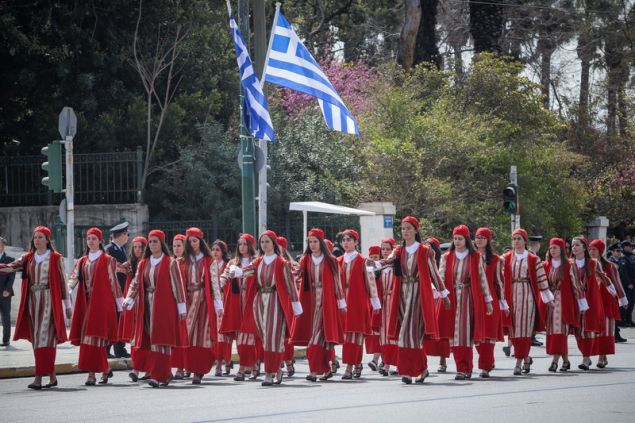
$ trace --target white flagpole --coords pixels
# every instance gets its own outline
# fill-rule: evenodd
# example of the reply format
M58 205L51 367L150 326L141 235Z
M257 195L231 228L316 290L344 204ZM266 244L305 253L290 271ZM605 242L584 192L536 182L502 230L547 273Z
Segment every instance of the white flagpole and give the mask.
M263 69L262 75L258 76L260 77L261 88L264 87L265 79L266 72L271 51L274 37L275 30L277 23L278 18L280 11L281 3L276 1L276 9L274 17L273 22L271 33Z
M230 2L230 0L226 0L227 7L228 11L230 17L232 17L232 10Z

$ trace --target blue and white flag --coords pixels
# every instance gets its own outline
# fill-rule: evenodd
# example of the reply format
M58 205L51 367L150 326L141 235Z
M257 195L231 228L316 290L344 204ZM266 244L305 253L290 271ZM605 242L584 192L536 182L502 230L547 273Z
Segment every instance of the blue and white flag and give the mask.
M259 139L274 142L275 138L266 98L262 90L262 87L255 73L253 65L239 29L233 17L230 14L230 25L232 32L232 37L234 42L244 95L244 110L247 115L245 121L252 136Z
M359 135L358 126L352 115L318 64L303 44L289 23L282 14L278 12L278 17L274 25L271 44L263 78L267 82L307 94L317 98L327 126L334 130L351 134Z

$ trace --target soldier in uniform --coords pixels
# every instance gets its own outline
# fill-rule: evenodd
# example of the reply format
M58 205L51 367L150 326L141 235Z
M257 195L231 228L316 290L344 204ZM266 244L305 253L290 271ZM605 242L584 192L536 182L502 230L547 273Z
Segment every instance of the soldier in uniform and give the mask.
M10 273L6 274L0 274L0 313L3 329L3 334L1 346L9 346L11 331L11 297L14 296L13 285L15 273ZM4 238L0 236L0 262L5 264L12 263L15 259L9 256L4 252L5 246L7 242Z
M624 275L627 277L621 279L629 304L627 310L623 311L622 320L625 326L635 326L635 322L633 322L633 312L635 305L635 254L633 254L633 246L632 242L628 240L621 241L621 246L623 253L623 257L618 264L620 268L620 276Z
M126 250L126 246L129 237L128 232L129 222L123 222L109 229L111 241L105 248L107 253L108 254L116 259L117 263L122 264L128 260L128 254ZM110 346L108 348L108 358L129 358L130 356L125 347L125 343L121 342L114 343L114 354L111 353ZM121 272L117 271L116 276L122 292L124 292L126 283L127 276L125 272ZM119 312L117 316L119 319Z

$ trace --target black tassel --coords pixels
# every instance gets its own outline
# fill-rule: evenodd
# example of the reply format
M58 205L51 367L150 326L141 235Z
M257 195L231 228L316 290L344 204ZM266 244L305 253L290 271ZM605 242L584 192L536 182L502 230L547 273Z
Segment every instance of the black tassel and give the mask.
M395 276L400 277L402 276L401 259L401 255L399 254L395 257L394 268Z
M238 279L234 278L231 283L231 290L233 294L239 294L240 292L240 285L239 287Z
M311 291L310 290L310 286L307 268L305 266L303 273L304 279L303 288L305 292Z

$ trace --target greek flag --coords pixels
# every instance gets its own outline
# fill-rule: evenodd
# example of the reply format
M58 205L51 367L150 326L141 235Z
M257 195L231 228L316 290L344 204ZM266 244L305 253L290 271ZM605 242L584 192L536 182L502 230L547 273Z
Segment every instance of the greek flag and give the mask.
M351 134L359 135L357 123L332 85L310 53L302 43L293 29L282 13L278 13L274 28L270 45L268 60L265 66L264 81L297 91L316 97L323 114L327 126L333 130Z
M274 142L274 134L266 98L262 90L262 87L255 73L254 68L247 49L244 43L239 29L233 17L230 14L230 25L234 42L244 95L244 111L246 115L245 121L252 136L259 139Z

